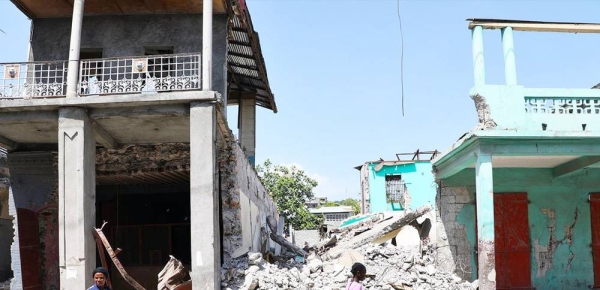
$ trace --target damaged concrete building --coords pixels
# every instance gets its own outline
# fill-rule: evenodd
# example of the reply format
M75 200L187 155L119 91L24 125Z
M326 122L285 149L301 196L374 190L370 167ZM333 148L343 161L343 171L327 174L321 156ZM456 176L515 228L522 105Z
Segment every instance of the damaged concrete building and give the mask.
M554 88L529 88L518 84L517 77L515 47L513 43L513 31L587 33L600 33L600 24L585 24L484 19L470 19L475 83L470 95L474 100L479 119L478 125L432 161L439 188L437 201L438 215L438 265L440 270L452 270L466 279L479 280L480 289L583 289L600 286L600 129L598 125L600 110L600 91L592 89ZM504 60L505 85L486 84L483 48L483 32L487 29L500 29Z
M361 211L363 214L387 211L398 211L408 209L415 209L426 204L434 205L436 192L436 184L432 172L432 166L430 160L438 154L438 150L430 151L422 151L418 150L410 153L400 153L396 154L397 160L387 160L369 161L364 164L353 168L360 170L361 202ZM412 156L411 159L401 159L402 156Z
M86 289L92 284L91 271L100 264L92 231L107 222L103 231L113 247L122 249L118 257L131 276L147 289L156 289L158 273L173 254L190 269L194 289L221 289L221 263L238 253L267 251L272 246L265 223L267 215L278 219L277 209L254 171L256 106L277 112L258 38L244 0L177 1L163 0L66 1L58 0L31 1L11 0L32 21L27 63L0 63L0 143L8 152L8 166L10 173L9 201L15 201L7 211L5 194L0 191L0 220L3 226L8 219L15 229L11 250L12 289ZM237 140L227 125L227 105L239 107ZM111 263L110 270L114 289L129 289ZM5 267L0 263L0 279Z

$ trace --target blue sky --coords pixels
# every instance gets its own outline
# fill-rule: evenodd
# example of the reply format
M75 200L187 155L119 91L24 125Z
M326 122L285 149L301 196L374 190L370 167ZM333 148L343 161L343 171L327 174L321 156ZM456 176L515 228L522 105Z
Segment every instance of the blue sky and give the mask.
M404 80L405 116L402 116L400 92L400 62L401 42L396 0L247 0L255 28L259 33L270 82L279 110L277 114L262 108L257 109L257 163L267 159L280 164L297 164L320 182L317 194L334 200L349 197L357 198L359 190L359 172L352 168L369 160L395 159L395 153L437 149L444 150L476 124L476 113L468 92L473 83L470 34L465 18L495 18L529 20L585 22L600 22L600 1L460 1L442 0L434 1L400 0L400 11L404 36ZM519 84L529 87L565 87L588 88L600 82L600 35L515 32L515 46ZM0 0L0 27L6 34L0 33L0 62L22 61L26 59L29 22L8 0ZM501 84L504 80L499 30L484 33L487 83ZM229 108L230 123L235 126L236 108Z

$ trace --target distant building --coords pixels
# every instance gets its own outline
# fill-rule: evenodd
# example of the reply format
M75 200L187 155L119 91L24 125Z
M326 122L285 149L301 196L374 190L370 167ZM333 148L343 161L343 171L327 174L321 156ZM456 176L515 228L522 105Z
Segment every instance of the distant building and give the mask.
M315 198L305 203L308 209L317 208L327 203L327 198L325 197L315 197Z
M341 224L342 221L354 215L353 207L349 206L334 206L332 207L322 207L317 209L315 208L309 209L310 213L317 215L322 215L324 218L324 224L328 225L328 230L332 228L337 227Z

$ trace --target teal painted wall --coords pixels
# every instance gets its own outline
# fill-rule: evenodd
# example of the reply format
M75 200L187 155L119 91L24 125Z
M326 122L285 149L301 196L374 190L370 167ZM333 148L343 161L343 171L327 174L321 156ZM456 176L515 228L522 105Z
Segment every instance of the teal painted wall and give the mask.
M531 277L533 286L539 289L587 289L587 285L592 285L594 280L591 245L591 227L590 206L587 200L589 192L600 192L600 169L590 169L574 176L559 178L552 178L552 169L504 168L494 169L494 192L527 192L530 203L528 207L529 215L530 242L532 247L531 258ZM467 204L460 210L457 222L467 227L467 237L473 248L475 240L475 211L473 205ZM475 173L473 169L466 169L443 182L445 187L466 186L473 197L474 193ZM471 266L475 267L474 252Z
M410 208L415 209L429 203L432 207L435 206L435 198L437 189L432 170L432 166L430 162L423 161L407 164L388 166L384 166L381 170L376 172L373 168L378 164L369 164L369 184L370 206L370 212L376 212L402 210L402 207L397 203L391 204L386 201L385 178L386 175L401 175L411 195Z

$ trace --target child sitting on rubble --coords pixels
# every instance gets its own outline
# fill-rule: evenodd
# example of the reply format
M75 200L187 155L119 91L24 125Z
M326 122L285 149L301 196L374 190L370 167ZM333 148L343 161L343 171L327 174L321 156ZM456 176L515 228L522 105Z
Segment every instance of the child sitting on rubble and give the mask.
M92 274L93 276L94 285L87 289L90 290L112 290L108 287L107 282L109 274L107 269L100 267L99 267L94 270Z
M363 264L359 263L354 263L351 269L351 272L353 276L353 277L348 283L346 287L346 290L364 290L364 288L359 282L364 280L366 275L366 268Z

